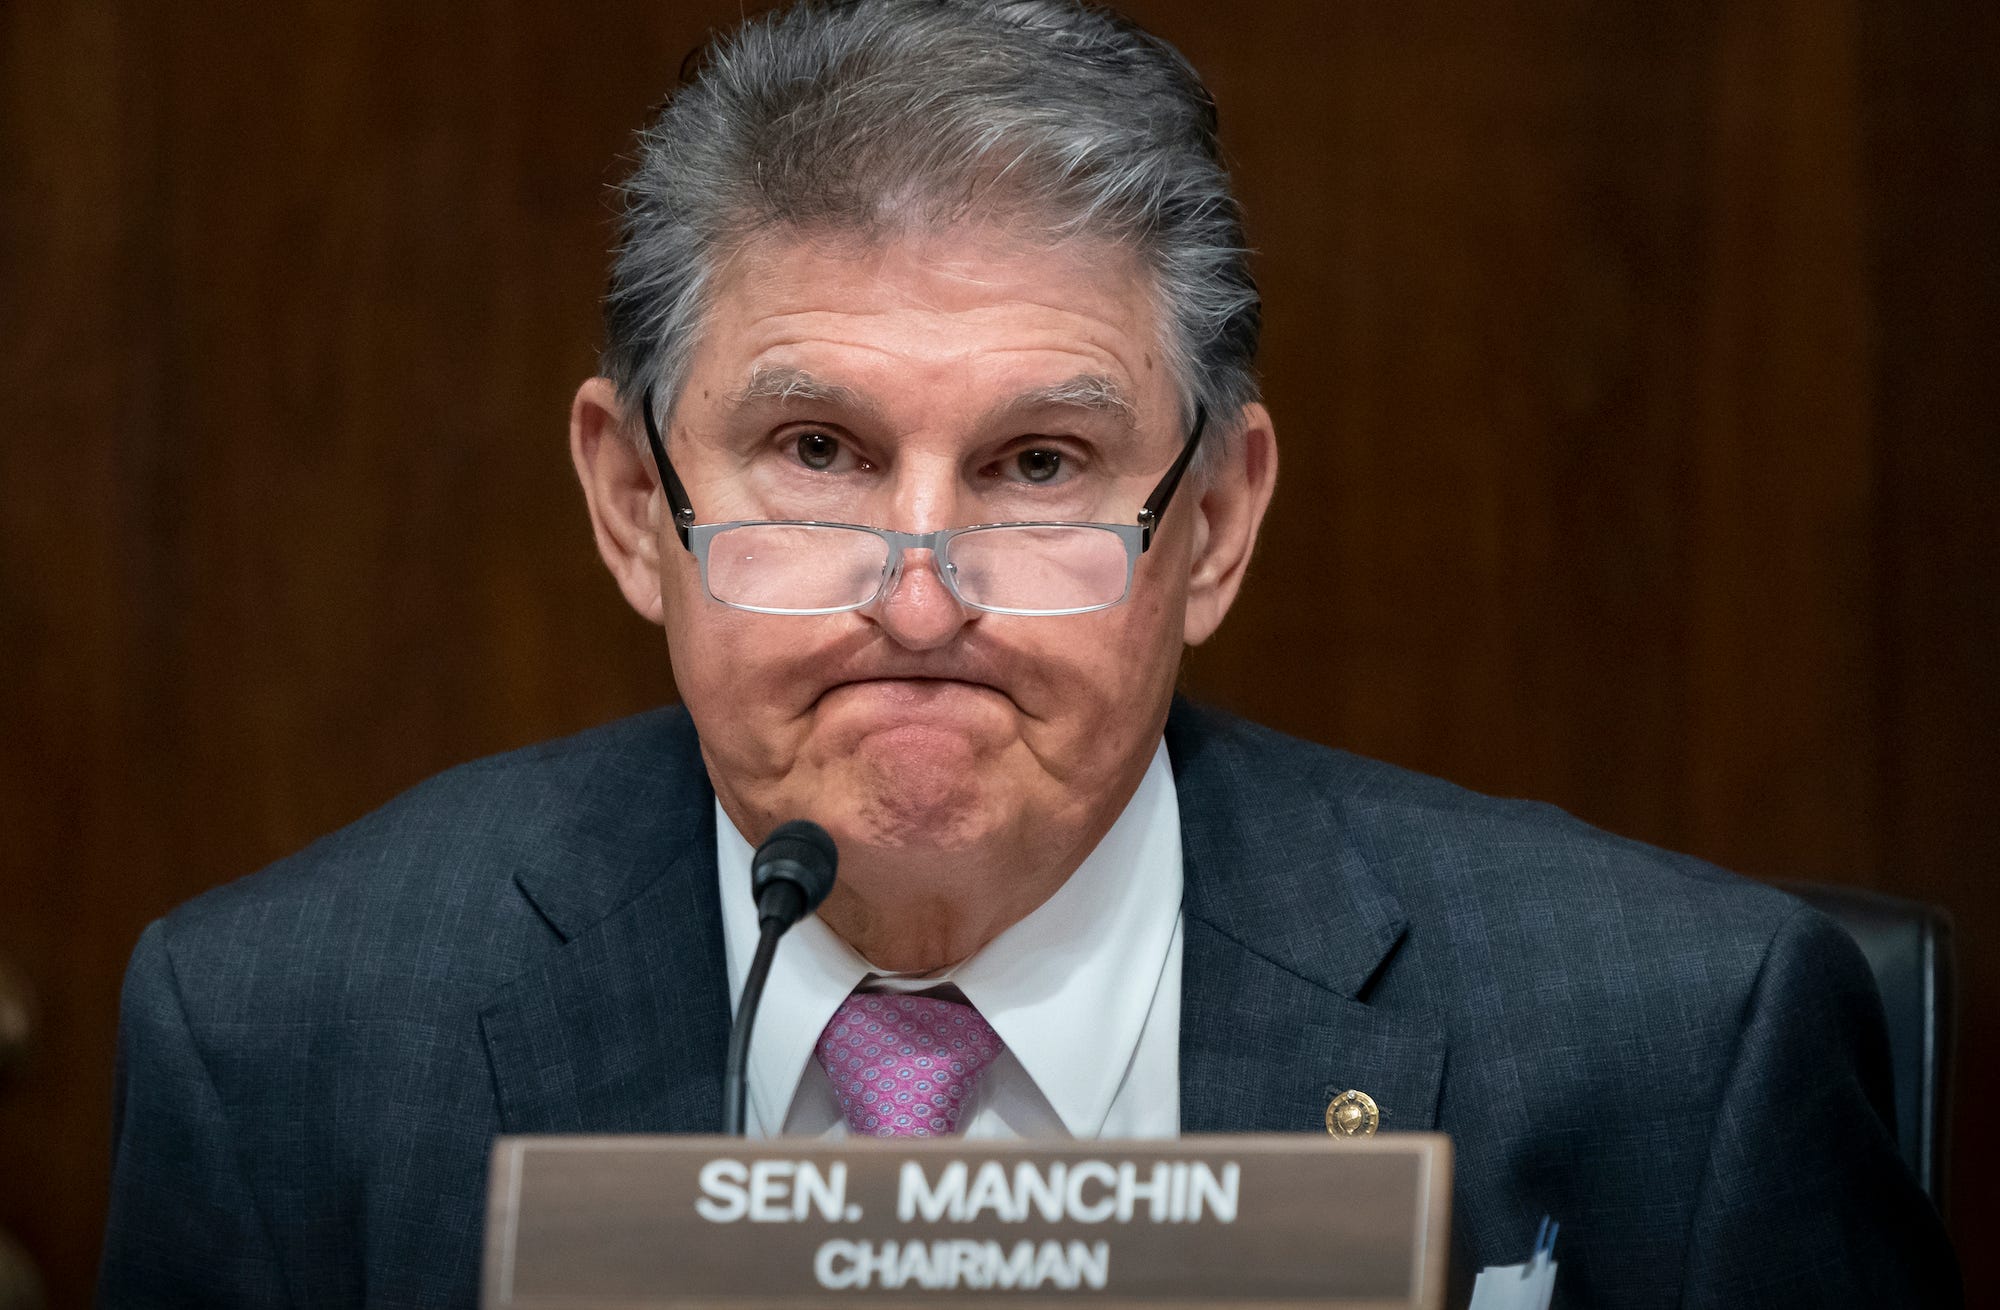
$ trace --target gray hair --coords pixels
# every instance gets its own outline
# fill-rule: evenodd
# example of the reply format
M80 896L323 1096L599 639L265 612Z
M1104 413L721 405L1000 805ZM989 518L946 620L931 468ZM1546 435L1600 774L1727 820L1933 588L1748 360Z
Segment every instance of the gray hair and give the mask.
M1240 218L1219 153L1215 105L1194 70L1176 50L1110 10L1058 0L811 0L749 23L703 52L702 65L641 136L639 165L624 185L620 240L605 305L607 336L601 369L630 401L651 385L668 412L680 395L718 269L751 240L770 232L852 235L876 243L965 221L995 221L1051 243L1079 237L1109 240L1133 251L1148 271L1163 321L1163 346L1190 418L1196 403L1207 408L1213 437L1232 437L1242 406L1258 398L1255 362L1261 315Z

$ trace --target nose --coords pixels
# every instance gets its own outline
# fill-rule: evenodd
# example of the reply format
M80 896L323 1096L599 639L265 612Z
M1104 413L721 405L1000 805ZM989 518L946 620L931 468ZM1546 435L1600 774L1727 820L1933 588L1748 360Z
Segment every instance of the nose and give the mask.
M960 603L940 576L934 551L926 549L905 550L884 592L862 612L899 644L911 650L934 650L949 643L975 614Z

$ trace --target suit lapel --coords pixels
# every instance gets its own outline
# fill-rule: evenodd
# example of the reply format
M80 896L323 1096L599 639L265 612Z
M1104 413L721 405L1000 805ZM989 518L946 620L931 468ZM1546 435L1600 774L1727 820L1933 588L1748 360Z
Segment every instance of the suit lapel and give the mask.
M1337 798L1328 787L1256 752L1254 737L1179 702L1167 727L1181 808L1185 878L1181 1074L1182 1121L1185 1132L1323 1131L1327 1102L1349 1087L1369 1094L1380 1108L1382 1129L1421 1130L1435 1126L1446 1043L1427 1005L1399 998L1421 996L1421 987L1382 987L1408 930L1401 906L1374 875L1336 819Z
M730 1021L717 886L713 802L690 724L674 711L653 759L619 761L597 772L582 812L515 874L517 887L550 926L560 943L493 997L480 1016L505 1132L700 1132L720 1129L721 1071Z

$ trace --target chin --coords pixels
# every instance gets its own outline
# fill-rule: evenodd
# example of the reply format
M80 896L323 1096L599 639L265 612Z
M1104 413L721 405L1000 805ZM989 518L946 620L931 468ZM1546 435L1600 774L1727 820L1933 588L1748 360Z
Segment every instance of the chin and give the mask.
M974 762L960 758L920 758L903 755L881 768L881 760L862 767L852 786L839 789L852 798L845 823L856 843L884 850L925 850L943 853L973 848L996 835L998 827L991 802L991 784Z

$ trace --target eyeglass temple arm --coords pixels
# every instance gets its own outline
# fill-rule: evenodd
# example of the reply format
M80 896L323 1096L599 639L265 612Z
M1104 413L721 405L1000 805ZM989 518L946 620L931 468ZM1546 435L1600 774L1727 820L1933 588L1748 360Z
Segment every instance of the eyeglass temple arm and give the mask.
M641 402L649 446L678 536L683 546L691 550L689 531L696 517L688 495L668 457L654 416L652 387L648 387Z
M1195 454L1206 423L1206 407L1198 404L1195 420L1190 435L1176 460L1156 487L1138 514L1138 524L1142 530L1140 552L1144 553L1149 548L1152 536L1174 495Z

